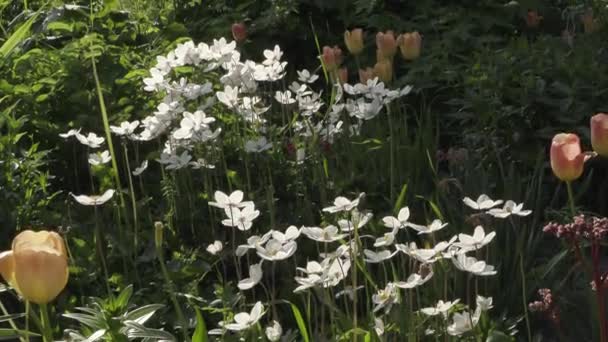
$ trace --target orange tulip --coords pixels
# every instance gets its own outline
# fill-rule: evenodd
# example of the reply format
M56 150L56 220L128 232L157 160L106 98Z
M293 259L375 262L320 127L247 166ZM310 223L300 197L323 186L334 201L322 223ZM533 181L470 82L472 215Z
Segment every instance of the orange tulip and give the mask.
M44 231L34 232L29 229L18 234L13 240L11 250L0 253L0 272L5 280L22 296L27 300L37 304L45 304L55 299L66 286L69 274L68 270L67 255L64 242L60 235L54 232Z
M232 26L232 33L234 40L238 43L240 43L246 40L247 36L247 29L244 23L234 23Z
M380 52L379 54L386 59L392 59L396 53L397 47L397 43L393 31L390 30L385 33L379 32L376 36L376 41L377 47Z
M604 113L598 113L592 117L590 121L591 131L591 141L594 151L603 156L608 158L608 114Z
M348 51L354 55L358 55L362 52L364 48L363 37L363 29L357 28L350 31L344 31L344 41Z
M380 60L382 61L378 61L374 67L374 73L380 80L384 82L388 82L392 80L393 72L393 68L391 60Z
M420 34L416 31L411 33L404 33L398 37L398 42L400 50L402 55L405 60L410 61L417 59L421 53L421 46L422 38Z
M567 133L562 133L555 135L552 141L550 152L551 166L556 177L563 181L572 181L577 179L582 175L584 162L587 158L587 154L583 153L582 154L579 137L575 134Z
M341 84L349 83L348 82L348 69L345 67L338 69L338 78Z

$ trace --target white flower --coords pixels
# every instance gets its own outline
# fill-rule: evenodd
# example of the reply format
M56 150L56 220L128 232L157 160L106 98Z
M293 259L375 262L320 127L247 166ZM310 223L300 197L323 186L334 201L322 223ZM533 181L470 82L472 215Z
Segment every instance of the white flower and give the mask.
M90 132L87 136L81 135L80 133L76 133L74 134L80 143L84 145L88 146L91 148L98 148L103 144L105 140L103 137L99 137L94 133Z
M145 85L144 90L150 92L159 90L160 86L160 85L164 83L164 76L160 69L155 68L151 68L150 71L151 77L147 78L144 78L143 81Z
M273 320L270 325L266 327L265 332L266 336L270 342L276 342L280 340L282 335L282 328L280 324L275 320Z
M403 289L411 289L422 285L432 278L434 274L431 268L431 271L427 272L424 277L417 273L414 273L409 276L405 282L401 281L395 283L396 286Z
M209 125L215 121L215 119L211 117L207 117L203 111L198 110L193 113L187 112L183 112L183 118L180 122L180 128L173 132L173 137L176 139L186 139L197 138L197 140L206 141L215 138L220 131L212 132Z
M447 327L447 331L449 335L455 336L459 336L473 329L477 325L479 318L474 315L473 316L468 312L466 311L462 313L454 313L453 318L453 323Z
M140 166L135 169L132 173L134 176L138 176L140 175L147 169L148 165L148 160L144 160Z
M200 168L214 169L215 167L215 165L208 163L204 158L200 158L195 161L192 161L188 164L194 169L202 169Z
M524 216L528 216L533 212L530 210L522 210L524 203L516 204L513 200L508 200L502 209L490 209L487 213L497 218L506 218L511 215Z
M466 256L465 254L459 254L457 257L452 259L453 262L456 267L461 270L467 272L480 276L487 276L494 275L497 273L493 265L487 265L485 261L480 261L473 257Z
M289 226L286 230L285 233L278 231L271 231L271 234L272 238L283 243L296 240L300 235L301 230L297 228L298 227L291 225L293 226Z
M164 153L165 152L161 153L160 158L158 162L166 166L165 168L168 170L176 170L181 169L187 166L192 158L192 157L187 150L183 151L181 155Z
M340 234L338 229L335 225L330 225L324 228L316 227L302 227L302 233L311 239L319 242L323 242L327 243L336 241L344 238L347 234Z
M219 208L224 209L232 207L233 208L243 208L254 203L250 201L243 202L244 192L237 190L228 195L220 191L215 191L214 196L215 202L209 202L209 205Z
M260 212L254 208L253 202L249 205L248 205L241 209L240 208L228 207L224 208L225 212L227 216L227 219L222 220L222 224L229 227L235 227L242 231L246 231L251 229L254 218L255 219L259 216Z
M357 291L365 288L365 287L361 285L356 288L356 290L353 290L353 287L349 285L345 285L347 286L344 286L343 290L339 291L335 294L335 298L337 299L340 297L345 295L352 301Z
M135 130L139 126L140 122L136 120L132 122L124 121L120 123L120 126L110 126L110 131L115 134L119 136L132 136Z
M88 160L89 164L96 166L108 163L112 159L110 154L108 150L105 150L104 152L98 153L89 154L89 158Z
M239 245L236 250L235 254L239 257L240 257L246 254L246 252L250 249L256 249L257 247L262 245L267 242L270 238L273 232L269 232L265 234L262 237L255 235L250 236L247 240L247 244Z
M296 102L296 99L293 98L290 90L286 90L285 92L276 91L275 95L275 99L280 103L286 105L292 104Z
M392 283L388 283L384 289L380 289L377 293L372 296L372 300L375 306L373 312L375 313L384 308L385 312L389 311L394 303L398 302L398 288Z
M428 316L433 316L441 314L445 317L447 317L448 311L461 300L459 299L455 299L457 300L444 302L443 300L439 300L435 307L430 307L419 309L421 310L419 311Z
M246 330L254 326L258 321L264 314L264 308L262 303L258 301L253 307L250 313L243 312L237 313L234 317L234 323L230 323L226 324L223 321L220 325L231 331L241 331Z
M365 261L369 263L379 263L389 259L393 257L397 252L397 251L391 253L391 251L387 250L383 250L376 252L366 249L363 251L365 256L366 256Z
M77 202L83 205L92 206L102 205L113 197L115 190L111 189L106 191L101 195L94 195L90 196L84 195L75 195L72 193L70 193Z
M66 139L72 136L75 136L80 133L81 129L70 129L68 132L59 134L60 137Z
M238 105L239 101L238 94L239 96L239 88L237 87L233 87L226 85L224 91L222 92L217 92L216 95L219 101L221 102L230 108L234 108Z
M237 285L240 290L247 290L252 288L258 284L261 280L263 275L262 264L258 263L259 264L254 264L249 267L249 278L242 279Z
M274 49L273 50L269 50L267 49L263 51L263 55L267 59L263 61L264 66L265 65L271 65L275 63L275 62L279 62L282 57L283 53L278 45L275 45Z
M304 162L306 156L305 149L303 148L298 148L296 151L296 160L297 164L300 164Z
M246 141L244 148L246 152L251 153L259 153L269 149L273 146L272 142L268 142L266 138L267 137L262 136L256 140L250 140Z
M258 245L256 248L257 254L262 258L269 261L277 261L286 259L290 257L294 254L297 249L297 243L294 241L290 241L283 243L275 239L271 239L263 246Z
M386 232L383 236L376 239L373 246L376 247L385 247L389 246L393 244L395 240L395 236L397 232L397 228L391 232L387 233Z
M408 245L398 244L396 246L397 250L401 251L410 256L414 258L418 261L422 263L433 263L443 257L443 252L451 246L456 239L454 235L449 242L443 241L440 242L431 249L419 249L414 241Z
M429 234L433 233L442 229L449 224L447 223L442 223L440 219L436 219L432 221L432 223L426 226L421 225L411 224L408 226L419 232L418 233L419 235L424 234Z
M349 219L342 219L338 220L338 225L341 231L345 232L349 232L355 229L359 229L368 223L373 216L373 214L369 212L365 213L360 212L356 208L351 211Z
M485 194L481 194L475 202L471 198L467 197L466 196L463 200L464 204L475 210L486 210L494 207L503 203L503 201L501 200L493 201L490 197Z
M487 311L492 308L493 298L491 297L484 297L480 295L478 295L476 299L477 308L475 309L478 309L482 311Z
M216 255L222 251L223 247L222 241L216 240L206 248L206 251L213 255Z
M357 207L361 198L365 195L362 192L357 198L352 201L345 197L340 196L335 199L333 205L329 207L323 208L324 212L332 213L336 213L344 211L348 212L352 210Z
M314 74L311 75L309 71L306 69L304 69L300 71L297 71L299 81L305 83L314 83L319 77L318 75Z
M385 327L384 323L381 318L376 318L378 317L374 318L374 330L378 336L382 336L383 335L385 331Z
M473 235L461 234L458 235L459 242L455 243L455 245L467 251L478 250L492 241L496 234L494 231L486 235L483 227L479 225L475 229Z
M382 219L385 226L390 229L401 229L406 227L412 224L408 220L410 216L410 212L408 207L404 207L400 209L400 210L396 218L392 216L387 216Z

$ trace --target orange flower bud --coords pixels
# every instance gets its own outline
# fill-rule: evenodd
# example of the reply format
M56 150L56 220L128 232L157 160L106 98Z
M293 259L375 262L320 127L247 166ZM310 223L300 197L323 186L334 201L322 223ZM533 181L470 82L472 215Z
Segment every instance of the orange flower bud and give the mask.
M368 67L368 68L359 70L359 75L360 83L366 84L369 79L373 79L375 77L374 72L374 71L372 68Z
M363 38L363 29L357 28L350 31L344 31L344 41L348 51L354 55L358 55L362 52L364 47Z
M388 82L392 80L393 73L393 69L392 62L389 60L385 59L385 60L378 61L374 67L374 73L380 80L384 82Z
M385 33L379 32L376 36L376 41L377 47L383 57L387 59L392 59L397 51L397 43L393 31L390 30Z
M341 84L349 83L348 82L348 69L345 67L338 69L338 78Z
M417 59L421 53L421 43L422 39L420 34L416 31L411 33L404 33L398 37L398 42L400 50L402 55L405 60L410 61Z
M556 177L563 181L572 181L577 179L583 174L583 164L587 157L581 150L579 137L575 134L567 133L559 133L553 137L550 151L551 167Z
M246 40L247 36L247 29L245 24L243 23L234 23L232 26L232 33L234 40L238 43L240 43Z
M534 10L530 10L532 11L528 11L525 20L526 20L526 24L528 28L536 28L540 25L540 21L544 19L542 16L539 16L538 12Z
M342 62L342 50L336 46L333 47L325 46L323 48L323 53L321 57L324 65L328 71L332 71L337 70Z
M37 304L45 304L53 300L66 286L69 274L68 270L67 255L64 242L60 235L54 232L44 231L35 232L30 230L26 230L17 235L14 239L12 245L12 250L0 253L0 272L5 280L22 296L27 300Z
M590 121L591 131L591 141L594 151L603 156L608 158L608 114L604 113L598 113L592 117Z
M592 33L598 31L600 27L600 24L598 19L594 18L593 11L589 9L582 15L581 16L581 20L583 24L585 33Z

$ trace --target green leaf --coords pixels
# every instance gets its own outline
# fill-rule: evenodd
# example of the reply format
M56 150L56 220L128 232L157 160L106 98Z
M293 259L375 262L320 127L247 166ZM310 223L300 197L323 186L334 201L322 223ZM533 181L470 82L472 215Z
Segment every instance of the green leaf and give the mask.
M21 42L26 39L29 34L31 27L37 18L40 12L38 11L17 29L4 43L0 48L0 55L6 56Z
M500 331L494 330L492 331L491 331L487 339L486 338L486 342L511 342L516 340L513 337L509 336L502 332Z
M130 285L123 289L119 295L116 300L116 304L117 306L125 309L133 293L133 287L134 286Z
M397 214L399 210L403 207L403 204L405 200L405 197L407 193L407 188L408 186L406 182L403 186L399 195L396 202L395 203L393 211L394 214Z
M197 324L194 333L192 337L192 342L206 342L208 341L207 330L205 322L199 309L195 307Z
M304 342L310 342L309 337L303 317L300 311L295 304L291 303L289 303L291 307L293 313Z

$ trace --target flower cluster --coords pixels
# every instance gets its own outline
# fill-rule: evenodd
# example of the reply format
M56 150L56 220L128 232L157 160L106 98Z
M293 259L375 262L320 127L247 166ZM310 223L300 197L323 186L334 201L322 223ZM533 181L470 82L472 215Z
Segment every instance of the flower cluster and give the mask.
M604 239L608 234L608 218L590 217L586 217L583 213L573 218L573 222L566 224L562 224L554 222L549 223L543 228L543 232L551 234L559 238L563 238L571 242L583 239L589 240L593 242L598 242Z

